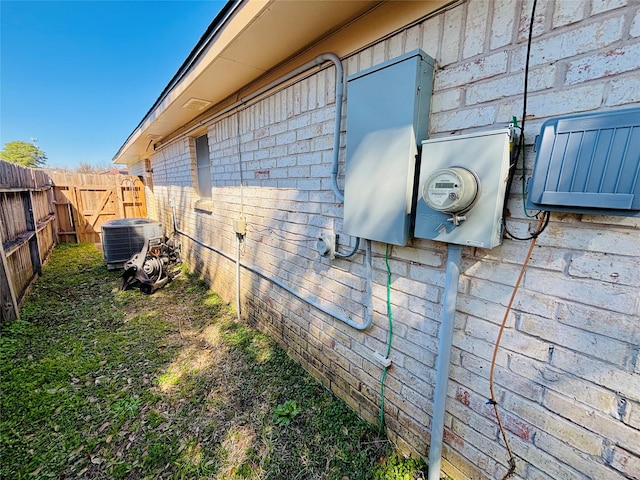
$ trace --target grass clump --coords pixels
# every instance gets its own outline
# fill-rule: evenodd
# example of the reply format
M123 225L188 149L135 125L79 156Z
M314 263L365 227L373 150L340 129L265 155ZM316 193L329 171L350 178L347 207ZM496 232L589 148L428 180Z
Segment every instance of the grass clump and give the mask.
M386 441L292 360L271 339L237 321L227 305L200 280L186 271L151 297L134 290L119 292L120 272L107 271L100 253L91 245L58 245L22 308L21 319L2 326L0 341L0 478L165 479L405 479L410 469L417 475L420 469L397 458L390 463Z

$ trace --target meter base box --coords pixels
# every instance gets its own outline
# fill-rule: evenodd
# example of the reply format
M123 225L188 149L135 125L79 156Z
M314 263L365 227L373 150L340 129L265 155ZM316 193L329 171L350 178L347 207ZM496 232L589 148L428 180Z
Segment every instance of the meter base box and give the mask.
M434 60L419 49L350 76L347 80L347 133L344 202L344 220L343 231L348 234L367 239L398 245L405 245L410 237L413 211L413 200L416 177L416 165L419 145L427 136Z
M502 243L502 219L511 158L511 144L515 139L515 131L509 127L498 130L426 140L422 143L421 166L415 227L414 232L415 237L481 248L494 248ZM476 181L477 195L474 202L463 211L459 212L445 213L430 207L421 195L432 175L440 175L443 169L465 169L471 172Z

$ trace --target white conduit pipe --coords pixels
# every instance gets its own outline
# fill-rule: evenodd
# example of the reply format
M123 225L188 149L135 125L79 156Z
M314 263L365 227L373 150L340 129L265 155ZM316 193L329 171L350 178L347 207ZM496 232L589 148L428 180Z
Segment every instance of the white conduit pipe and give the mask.
M172 207L173 215L173 223L174 231L185 236L200 245L214 252L252 272L264 279L278 286L313 307L358 330L365 330L371 326L373 319L373 311L371 303L372 265L371 243L367 239L365 260L366 280L365 294L367 297L368 304L365 308L365 317L363 323L359 323L340 313L328 309L314 300L306 297L292 288L277 279L272 277L253 266L239 260L239 257L236 258L196 238L190 234L179 229L176 220L175 207ZM237 300L239 303L239 294Z
M446 407L447 389L449 376L450 358L454 329L454 322L456 307L461 258L462 245L448 244L448 251L445 282L445 289L442 309L436 372L436 383L434 395L434 403L431 427L431 440L429 450L429 459L428 480L439 480L441 467L444 431L444 422Z

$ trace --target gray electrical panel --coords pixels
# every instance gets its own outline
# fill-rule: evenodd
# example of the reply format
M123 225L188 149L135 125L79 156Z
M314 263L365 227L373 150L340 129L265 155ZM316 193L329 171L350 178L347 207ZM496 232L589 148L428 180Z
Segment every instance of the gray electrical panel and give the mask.
M359 237L397 245L406 245L410 235L418 147L427 135L434 60L419 49L407 54L353 75L347 79L347 136L344 202L344 232Z
M496 130L427 140L423 142L415 228L415 237L484 248L492 248L502 243L502 218L511 158L511 147L516 138L514 128L503 128Z
M526 207L530 209L550 210L608 215L640 216L640 108L561 117L544 122L536 144L537 155L532 176L529 183Z

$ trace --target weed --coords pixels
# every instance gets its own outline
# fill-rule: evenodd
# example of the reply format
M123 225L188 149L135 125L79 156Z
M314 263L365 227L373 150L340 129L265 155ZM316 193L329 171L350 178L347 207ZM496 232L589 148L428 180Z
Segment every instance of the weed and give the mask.
M404 458L393 451L388 451L386 455L382 457L375 467L373 472L374 476L374 480L423 480L427 478L427 466L423 460L411 457Z
M138 397L127 397L117 400L112 406L112 411L116 418L117 418L121 421L123 421L136 416L141 404L141 399Z
M276 425L281 426L289 426L291 422L301 411L297 404L294 400L289 400L281 404L276 407L274 415L273 415Z

